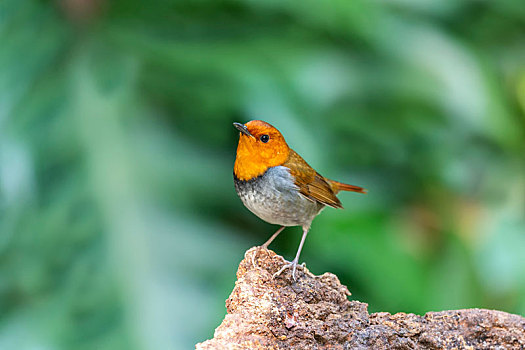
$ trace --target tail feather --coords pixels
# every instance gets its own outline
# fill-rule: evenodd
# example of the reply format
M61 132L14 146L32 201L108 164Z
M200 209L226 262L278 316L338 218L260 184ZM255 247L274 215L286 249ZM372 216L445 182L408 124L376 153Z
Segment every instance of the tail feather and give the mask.
M337 192L340 191L345 191L356 192L366 194L367 190L361 187L353 185L343 183L332 180L330 180L330 182L332 186Z

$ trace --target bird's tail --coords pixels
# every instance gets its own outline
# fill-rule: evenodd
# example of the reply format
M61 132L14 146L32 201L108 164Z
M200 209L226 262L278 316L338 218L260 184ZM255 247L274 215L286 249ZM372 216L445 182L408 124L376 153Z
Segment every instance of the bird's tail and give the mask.
M332 188L336 189L337 193L339 191L345 191L356 192L366 194L367 190L361 187L353 185L343 183L332 180L330 180L330 181Z

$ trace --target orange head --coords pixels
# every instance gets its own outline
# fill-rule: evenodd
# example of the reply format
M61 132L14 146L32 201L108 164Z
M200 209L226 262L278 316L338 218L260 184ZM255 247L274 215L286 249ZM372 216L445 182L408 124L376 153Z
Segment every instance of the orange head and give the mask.
M261 175L270 167L282 165L289 157L290 150L282 134L273 126L263 121L258 120L254 120L244 124L234 123L234 126L240 131L240 135L234 168L234 174L238 179L246 181Z

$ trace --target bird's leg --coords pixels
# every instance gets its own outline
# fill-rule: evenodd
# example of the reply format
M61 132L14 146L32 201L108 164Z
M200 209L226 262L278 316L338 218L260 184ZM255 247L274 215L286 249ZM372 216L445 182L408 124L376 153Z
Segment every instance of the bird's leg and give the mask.
M285 226L283 226L277 230L261 247L265 249L267 249L267 248L272 242L285 228Z
M285 228L285 226L282 226L259 248L261 248L266 250L267 248L272 242ZM252 255L252 266L255 267L256 267L255 260L258 250Z
M288 268L292 268L292 277L294 281L296 280L295 275L295 273L299 259L300 254L306 238L309 228L308 226L303 226L303 233L299 247L295 257L293 261L289 263L284 265L280 270L273 275L273 277L275 277L281 274L284 270ZM304 263L303 265L299 265L304 267Z

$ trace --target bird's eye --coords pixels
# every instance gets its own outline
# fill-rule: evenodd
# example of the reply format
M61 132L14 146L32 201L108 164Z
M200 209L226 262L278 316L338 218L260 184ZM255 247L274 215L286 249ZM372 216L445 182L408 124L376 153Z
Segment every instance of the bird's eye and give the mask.
M267 143L268 142L270 137L268 136L270 135L265 134L261 136L260 135L260 139L263 143Z

